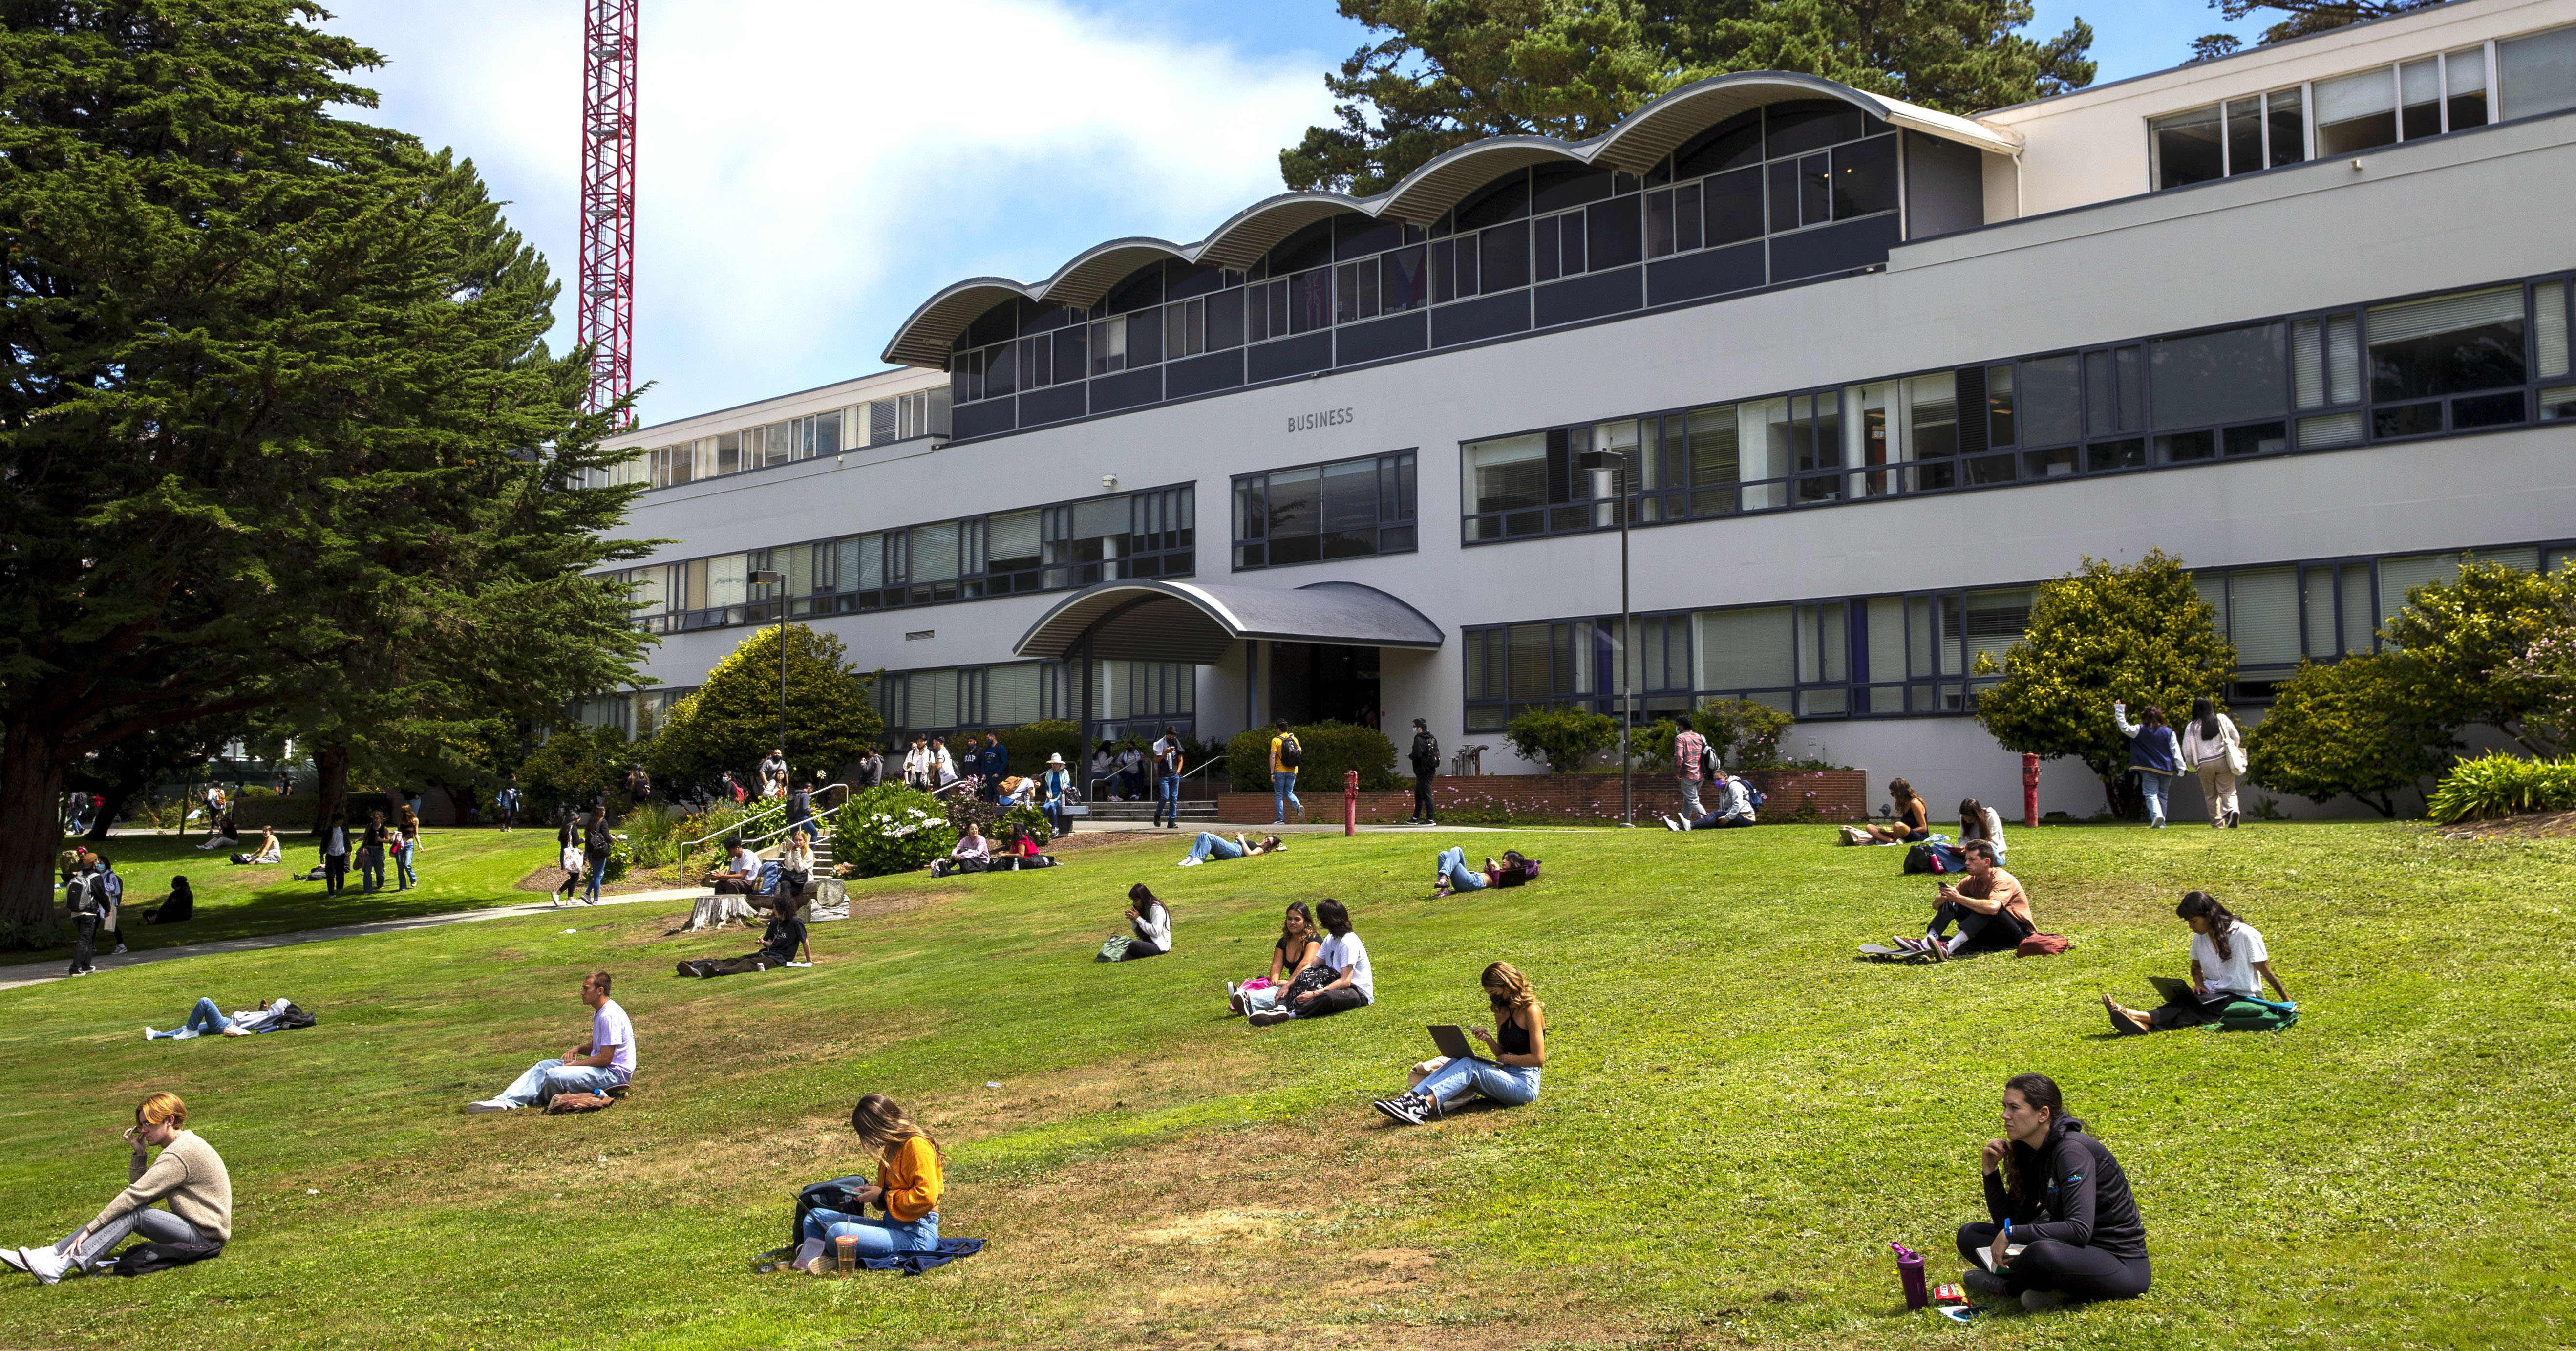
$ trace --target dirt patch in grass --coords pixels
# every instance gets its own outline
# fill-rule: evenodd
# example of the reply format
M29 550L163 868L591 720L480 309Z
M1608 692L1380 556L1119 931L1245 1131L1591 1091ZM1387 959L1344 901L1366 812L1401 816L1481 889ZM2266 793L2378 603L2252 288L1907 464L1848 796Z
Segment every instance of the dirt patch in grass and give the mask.
M600 890L607 895L618 895L668 889L681 884L675 880L650 873L632 874L617 882L604 884ZM561 888L567 876L567 872L558 865L547 865L530 872L515 884L515 890L534 893L551 893Z
M2495 819L2461 822L2440 831L2442 838L2454 840L2517 839L2533 840L2576 837L2576 812L2527 814Z

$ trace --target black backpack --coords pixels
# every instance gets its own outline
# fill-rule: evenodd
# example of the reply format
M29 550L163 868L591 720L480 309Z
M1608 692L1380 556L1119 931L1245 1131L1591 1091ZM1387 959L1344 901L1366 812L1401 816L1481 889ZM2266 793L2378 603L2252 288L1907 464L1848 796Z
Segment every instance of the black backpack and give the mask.
M1431 775L1437 770L1441 758L1437 740L1426 732L1416 738L1411 755L1411 763L1417 775Z
M272 1030L298 1030L315 1026L317 1021L316 1017L290 1001L285 1009L280 1015Z
M1302 755L1298 741L1293 733L1283 733L1279 757L1280 763L1284 769L1294 770L1300 766Z
M804 1241L803 1224L807 1212L818 1209L830 1210L842 1213L855 1213L861 1209L854 1203L852 1194L857 1188L873 1184L873 1179L863 1175L848 1175L828 1181L810 1184L801 1189L793 1209L788 1247L792 1250Z

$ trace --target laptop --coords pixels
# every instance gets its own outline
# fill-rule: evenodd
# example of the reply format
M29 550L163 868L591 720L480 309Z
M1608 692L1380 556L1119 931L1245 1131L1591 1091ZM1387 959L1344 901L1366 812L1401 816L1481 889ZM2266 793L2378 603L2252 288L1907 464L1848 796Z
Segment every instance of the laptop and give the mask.
M1471 1045L1463 1029L1457 1025L1428 1025L1426 1029L1443 1055L1454 1060L1482 1060Z
M2154 976L2149 980L2169 1004L2222 1002L2234 997L2223 992L2203 993L2194 989L2188 980L2166 976Z

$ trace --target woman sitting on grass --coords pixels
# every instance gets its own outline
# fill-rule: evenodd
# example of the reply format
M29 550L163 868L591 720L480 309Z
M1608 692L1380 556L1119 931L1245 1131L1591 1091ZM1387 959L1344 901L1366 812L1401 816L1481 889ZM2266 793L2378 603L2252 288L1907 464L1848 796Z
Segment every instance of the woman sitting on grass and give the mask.
M2290 998L2270 966L2262 933L2239 920L2214 895L2196 890L2185 894L2175 912L2192 930L2190 966L2192 998L2175 997L2151 1012L2127 1008L2107 993L2102 997L2115 1031L2127 1035L2197 1026L2216 1021L2228 1004L2241 999L2260 999L2266 980L2283 1004Z
M1256 982L1246 982L1242 985L1227 982L1229 1008L1244 1015L1276 1007L1282 998L1313 965L1322 945L1306 902L1296 901L1287 905L1280 935L1276 943L1269 975L1259 988L1251 988Z
M178 1095L157 1091L144 1098L134 1111L135 1125L123 1133L131 1148L128 1186L86 1225L50 1248L0 1250L0 1263L31 1274L42 1284L55 1284L65 1275L101 1269L111 1263L111 1251L129 1235L139 1234L149 1243L190 1245L193 1252L180 1260L191 1261L217 1255L230 1238L232 1198L226 1166L211 1146L184 1127L188 1111ZM149 1148L159 1148L159 1158L146 1162ZM166 1203L167 1210L152 1209L154 1202Z
M792 1265L817 1276L836 1268L839 1240L849 1238L862 1260L907 1251L935 1251L939 1246L937 1205L943 1190L943 1154L934 1138L907 1117L891 1099L875 1093L860 1097L851 1114L852 1130L877 1158L876 1183L852 1190L851 1212L815 1208L803 1218L804 1239ZM871 1219L863 1213L870 1204L884 1209L885 1219Z
M1843 827L1844 841L1855 844L1898 844L1922 842L1928 838L1928 807L1903 777L1890 780L1889 788L1893 801L1894 823L1886 826L1870 824Z
M1257 843L1249 842L1243 834L1238 833L1230 840L1208 832L1200 832L1188 856L1175 866L1196 866L1212 859L1222 861L1273 853L1284 848L1284 842L1276 835L1266 836Z
M1315 907L1316 918L1328 935L1312 960L1332 977L1317 990L1296 989L1281 1004L1250 1014L1249 1021L1256 1026L1267 1026L1291 1017L1310 1018L1329 1016L1374 1003L1373 972L1365 945L1353 929L1347 909L1341 901L1327 897Z
M1042 852L1034 835L1017 826L1004 826L1001 833L1001 847L992 860L991 866L997 869L1023 870L1056 866L1056 860Z
M1128 895L1130 904L1124 915L1133 934L1123 953L1111 960L1136 960L1164 954L1170 950L1172 941L1172 923L1170 911L1143 883L1132 885Z
M1963 848L1967 841L1984 840L1992 845L1998 866L2004 862L2007 850L2000 813L1996 809L1986 807L1976 798L1966 798L1960 804L1961 828L1960 841Z
M1976 1264L1964 1274L1962 1283L1984 1295L2017 1296L2025 1309L2036 1312L2070 1299L2129 1298L2145 1293L2151 1280L2145 1233L2125 1175L2108 1149L2065 1112L2060 1089L2046 1075L2021 1074L2006 1081L2001 1115L2006 1137L1988 1141L1983 1149L1984 1187L1991 1220L1960 1227L1955 1241L1962 1259Z
M988 870L990 859L990 846L977 825L970 821L950 856L932 862L927 869L933 877L943 877L961 872L978 873Z
M1441 1118L1454 1103L1479 1095L1503 1106L1526 1105L1537 1098L1545 1056L1544 1011L1526 977L1509 963L1497 961L1486 967L1480 979L1497 1025L1493 1033L1479 1027L1465 1029L1495 1054L1492 1062L1479 1058L1451 1059L1406 1093L1374 1104L1381 1113L1406 1124L1424 1124Z
M282 847L272 827L263 825L263 838L257 850L237 853L230 857L230 863L238 865L259 865L276 864L282 861Z

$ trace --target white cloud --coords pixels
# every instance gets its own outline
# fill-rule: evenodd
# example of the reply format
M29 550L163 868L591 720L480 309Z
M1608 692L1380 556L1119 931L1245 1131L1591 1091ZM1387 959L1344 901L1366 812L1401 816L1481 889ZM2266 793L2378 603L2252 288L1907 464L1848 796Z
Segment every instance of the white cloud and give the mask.
M1090 243L1131 233L1192 241L1247 203L1279 190L1275 153L1329 113L1318 53L1262 55L1144 34L1055 0L947 0L930 6L793 0L647 1L641 30L636 373L659 383L643 411L654 422L873 370L891 330L937 287L973 274L1039 279ZM394 64L372 81L386 93L383 120L473 157L565 280L575 270L581 5L463 0L431 7L391 0L352 0L332 26L377 46ZM557 340L572 331L567 297Z

